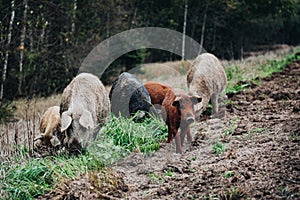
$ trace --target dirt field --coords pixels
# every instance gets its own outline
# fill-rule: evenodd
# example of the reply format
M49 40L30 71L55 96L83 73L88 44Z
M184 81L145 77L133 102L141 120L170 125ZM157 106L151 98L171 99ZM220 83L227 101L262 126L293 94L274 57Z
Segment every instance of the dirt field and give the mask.
M62 184L52 192L40 198L58 197L58 199L91 199L95 198L114 199L300 199L300 79L300 60L287 66L283 71L262 80L259 86L252 84L248 91L235 94L228 94L231 103L226 108L226 116L221 119L215 119L203 118L201 122L196 123L191 127L195 137L192 145L185 144L185 152L181 155L175 154L175 143L166 145L157 152L145 158L140 154L134 154L113 166L113 173L107 175L115 174L116 179L110 185L111 190L100 190L94 180L96 175L88 174ZM217 142L226 147L225 152L218 156L214 153L213 148Z

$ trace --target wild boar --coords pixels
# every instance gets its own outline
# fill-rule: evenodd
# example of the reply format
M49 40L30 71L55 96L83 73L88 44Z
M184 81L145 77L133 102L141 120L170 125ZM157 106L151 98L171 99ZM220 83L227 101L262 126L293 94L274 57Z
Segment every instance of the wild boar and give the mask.
M121 115L128 118L133 116L139 111L141 111L139 115L134 120L140 120L145 117L152 107L151 100L148 92L142 83L133 75L124 71L113 83L110 91L109 96L111 103L111 109L113 114L117 116Z
M56 147L60 145L60 142L57 137L60 131L61 122L60 119L60 111L59 113L60 107L58 106L53 106L48 108L42 116L39 128L41 134L34 139L34 145L35 147L39 147L43 145L45 146L52 147Z
M64 138L62 142L69 150L71 152L77 152L88 145L95 137L100 127L109 119L110 113L110 104L109 99L103 84L98 77L89 73L81 73L74 78L71 82L64 90L62 96L60 105L61 125L61 133L64 134Z
M198 56L193 62L190 67L187 73L187 82L189 90L189 95L199 95L202 99L202 107L200 110L200 114L206 109L210 99L211 100L212 106L212 114L214 115L219 112L219 107L218 100L222 92L225 88L227 83L227 77L223 67L217 57L212 54L208 53L203 53Z
M185 136L187 134L187 139L190 143L192 141L192 137L190 131L190 124L194 122L195 120L194 105L198 103L202 100L199 96L191 96L187 95L184 91L178 89L174 90L168 90L162 103L162 111L163 117L168 127L168 136L167 143L170 143L175 136L176 149L176 153L182 153L182 149ZM181 132L179 137L178 129L180 128Z
M145 83L144 85L147 90L149 94L151 99L151 103L154 105L162 105L162 103L165 97L167 92L172 89L172 88L166 85L156 82L150 82L152 81Z

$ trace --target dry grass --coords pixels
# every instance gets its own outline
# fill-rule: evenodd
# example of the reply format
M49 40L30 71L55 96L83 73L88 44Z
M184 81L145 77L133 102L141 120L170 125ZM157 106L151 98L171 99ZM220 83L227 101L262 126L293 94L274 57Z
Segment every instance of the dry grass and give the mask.
M47 108L55 105L59 105L60 98L61 94L57 95L53 95L49 97L45 98L20 99L13 102L16 108L13 119L3 124L0 124L0 160L8 157L18 151L18 146L23 146L31 152L33 144L33 138L39 134L39 128L40 118Z
M28 99L19 99L16 101L15 102L17 109L15 113L15 117L17 118L24 119L26 118L26 114L29 118L31 118L35 115L38 115L39 117L43 114L46 109L52 106L59 105L60 102L61 94L55 94L57 95L53 95L46 98L45 97Z
M155 63L145 64L141 65L140 70L136 72L136 76L143 82L152 81L157 81L166 84L175 88L179 88L187 90L186 77L186 73L190 64L193 60L188 60L184 61L179 61L160 63ZM295 51L297 47L293 47L285 45L283 45L282 48L272 51L250 53L255 54L242 60L220 60L225 69L235 67L239 69L242 73L242 77L237 77L236 79L232 79L232 84L240 80L250 80L255 78L259 74L261 69L260 66L265 65L269 62L274 60L278 60L282 59L289 54Z
M244 72L243 74L243 78L247 80L255 78L257 74L261 74L259 70L261 69L256 66L266 65L268 62L285 58L289 53L295 52L296 48L297 47L287 46L283 46L283 48L278 50L263 52L261 54L257 54L253 56L248 57L242 60L232 60L228 61L226 60L222 60L222 65L226 68L237 66Z
M141 67L140 72L136 74L139 80L140 80L144 83L148 81L156 81L170 86L176 88L180 88L186 90L187 90L187 87L185 75L187 72L188 66L190 65L191 61L175 61L173 62L157 63L153 63L141 65Z

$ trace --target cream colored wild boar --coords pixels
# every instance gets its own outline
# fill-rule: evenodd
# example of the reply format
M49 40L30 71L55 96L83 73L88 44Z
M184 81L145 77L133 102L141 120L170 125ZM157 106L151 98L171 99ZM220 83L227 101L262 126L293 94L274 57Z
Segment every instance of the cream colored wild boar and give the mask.
M95 137L100 127L109 119L110 113L110 102L108 96L104 87L102 83L99 78L91 74L87 73L81 73L74 78L69 85L65 88L63 92L60 106L61 122L61 131L64 135L64 138L62 142L71 152L75 151L79 151L83 148L87 146Z
M60 121L60 113L59 111L60 107L58 106L52 106L47 109L43 115L41 119L39 130L40 130L41 134L34 139L34 146L37 147L41 147L42 145L55 147L60 145L60 143L57 137L57 134L59 134L61 122Z
M212 54L208 53L203 53L198 56L193 62L190 67L187 74L187 81L189 90L189 94L194 95L199 95L202 99L202 107L200 110L200 114L206 109L210 99L211 100L212 106L212 114L214 115L219 112L219 107L218 100L222 92L225 88L227 83L227 77L223 67L217 57Z

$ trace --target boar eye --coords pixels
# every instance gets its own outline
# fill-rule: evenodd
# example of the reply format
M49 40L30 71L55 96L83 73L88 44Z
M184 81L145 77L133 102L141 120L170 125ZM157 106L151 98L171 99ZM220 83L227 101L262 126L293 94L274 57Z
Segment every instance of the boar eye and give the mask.
M172 104L172 106L179 107L180 105L179 101L174 101Z

